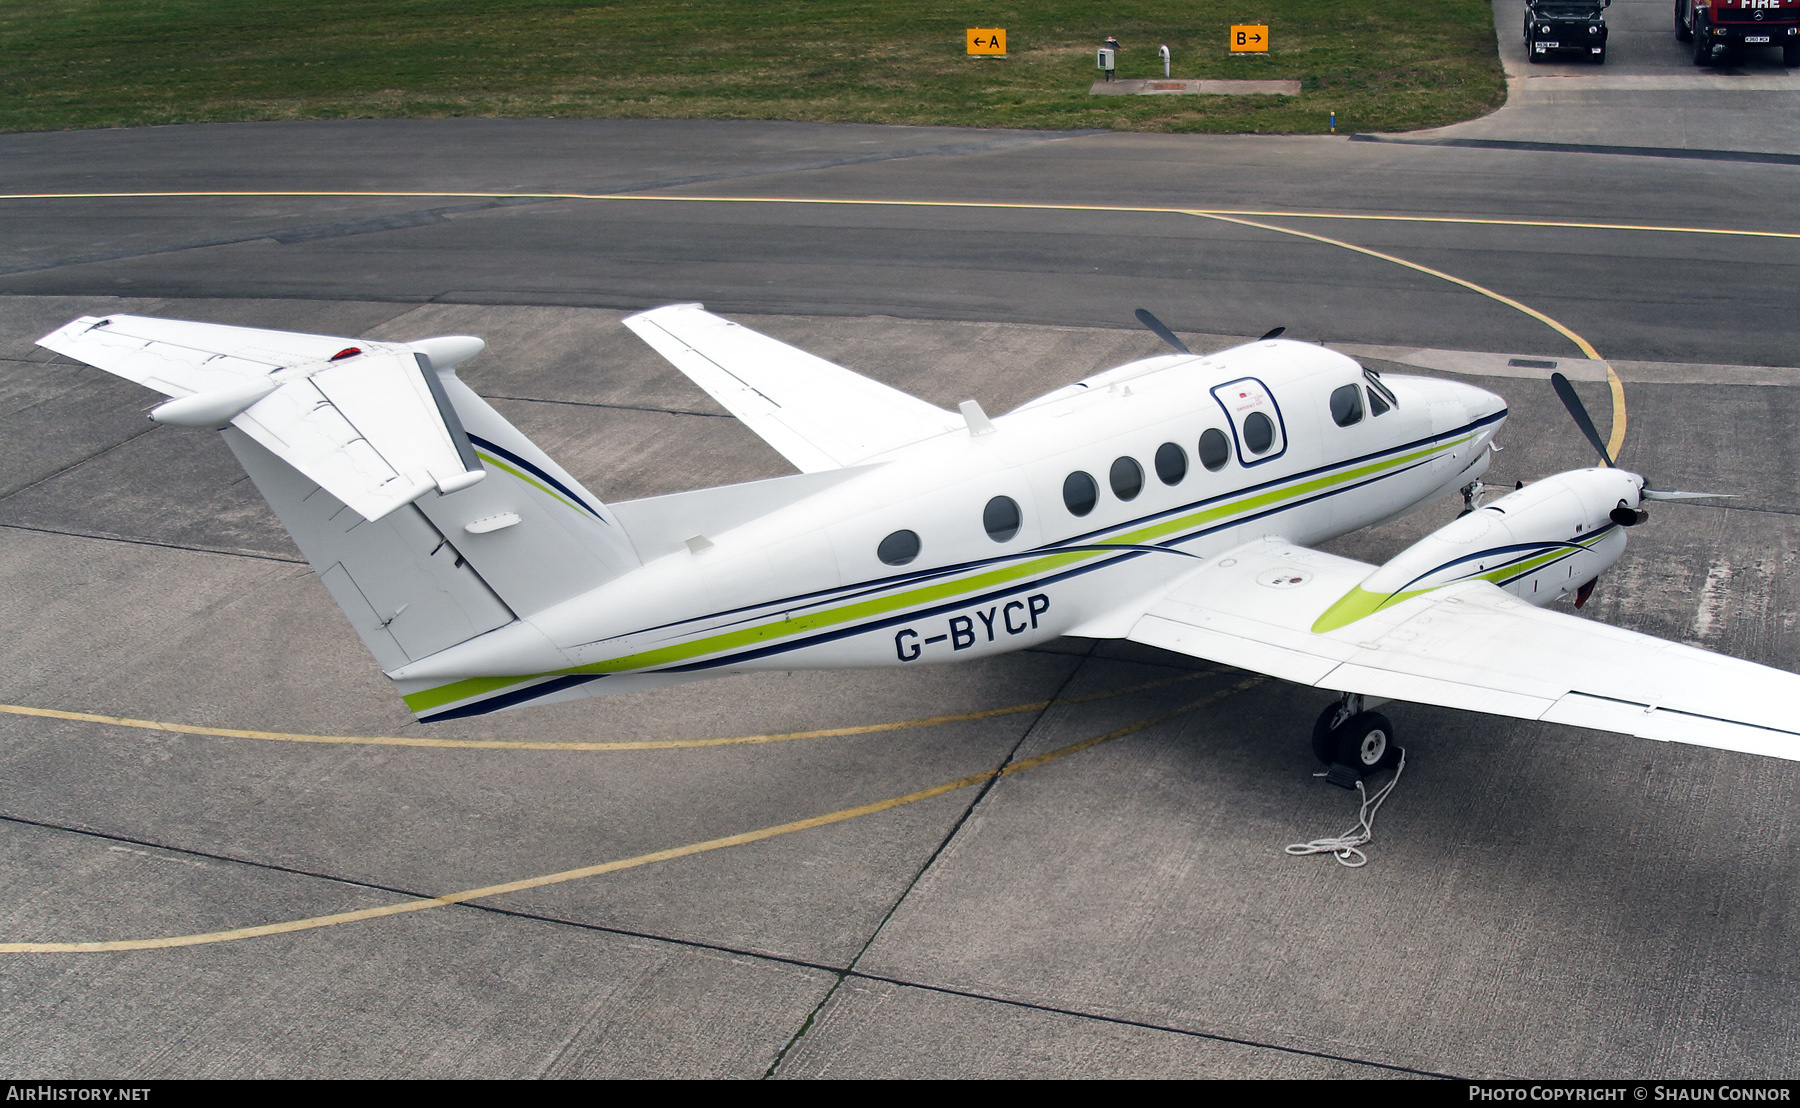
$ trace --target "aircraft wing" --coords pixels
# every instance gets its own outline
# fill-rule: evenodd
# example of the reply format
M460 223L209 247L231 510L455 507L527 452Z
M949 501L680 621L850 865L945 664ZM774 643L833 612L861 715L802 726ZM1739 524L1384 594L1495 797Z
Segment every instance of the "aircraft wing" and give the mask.
M850 466L879 454L965 426L962 417L703 310L700 304L676 304L626 317L624 324L805 473Z
M482 470L428 360L405 345L115 314L104 318L82 317L39 340L39 345L175 397L254 396L265 385L271 389L227 420L372 522L434 488L447 492L473 484Z
M1317 617L1376 567L1268 538L1239 548L1209 563L1145 612L1126 637L1135 641L1339 692L1410 701L1800 760L1800 676L1527 604L1490 583L1472 582L1434 590L1327 633L1309 630Z

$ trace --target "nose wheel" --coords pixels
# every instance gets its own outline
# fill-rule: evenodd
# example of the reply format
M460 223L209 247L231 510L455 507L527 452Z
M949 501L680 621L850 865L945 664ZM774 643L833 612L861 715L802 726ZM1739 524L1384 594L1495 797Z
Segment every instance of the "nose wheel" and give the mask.
M1353 694L1326 708L1315 723L1312 739L1313 751L1320 761L1328 766L1327 781L1347 789L1355 787L1356 782L1379 770L1393 767L1401 758L1401 749L1394 740L1394 729L1390 719L1377 712L1364 709L1361 696Z
M1473 512L1481 507L1481 497L1493 487L1487 486L1478 479L1464 486L1460 489L1463 499L1463 509L1458 513L1458 518Z

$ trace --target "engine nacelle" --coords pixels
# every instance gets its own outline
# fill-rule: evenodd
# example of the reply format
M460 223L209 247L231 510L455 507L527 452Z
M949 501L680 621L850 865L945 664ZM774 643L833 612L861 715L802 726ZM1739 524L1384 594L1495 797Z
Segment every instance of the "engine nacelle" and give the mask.
M1556 474L1513 492L1442 527L1381 566L1324 613L1314 625L1314 632L1331 631L1386 607L1443 586L1471 580L1486 580L1540 607L1577 592L1624 553L1626 527L1640 521L1644 477L1615 468L1592 468Z

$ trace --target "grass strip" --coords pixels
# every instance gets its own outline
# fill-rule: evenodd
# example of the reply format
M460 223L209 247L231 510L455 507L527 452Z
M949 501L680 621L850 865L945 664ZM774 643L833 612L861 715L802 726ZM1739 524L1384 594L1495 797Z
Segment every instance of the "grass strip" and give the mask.
M1494 109L1505 97L1488 0L1050 0L1029 4L872 3L862 0L750 3L743 0L634 0L628 3L537 0L283 0L13 0L0 7L0 131L221 121L402 117L537 116L771 119L1058 129L1093 128L1177 132L1319 133L1335 110L1340 130L1402 130L1450 123ZM1176 77L1301 79L1301 96L1090 96L1095 48L1108 33L1123 41L1118 77L1160 77L1157 44L1170 45ZM1234 23L1267 23L1273 47L1268 55L1228 55L1227 28ZM967 57L963 30L971 25L1006 27L1010 54L1003 58Z

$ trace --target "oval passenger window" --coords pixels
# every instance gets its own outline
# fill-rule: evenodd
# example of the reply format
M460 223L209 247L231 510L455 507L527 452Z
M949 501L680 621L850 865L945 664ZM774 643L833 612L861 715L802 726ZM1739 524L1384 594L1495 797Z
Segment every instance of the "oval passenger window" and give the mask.
M1362 421L1364 413L1360 388L1354 384L1348 384L1335 389L1330 396L1330 411L1335 423L1341 427L1346 427Z
M1186 475L1188 464L1185 451L1175 443L1169 442L1159 447L1155 455L1154 462L1156 472L1159 478L1164 484L1172 486L1181 482Z
M908 564L916 558L921 550L921 539L913 530L899 530L889 535L881 541L877 548L877 556L885 564L896 566Z
M1217 471L1224 467L1230 456L1230 444L1225 434L1217 428L1212 428L1203 433L1199 441L1199 458L1204 467L1210 471Z
M1068 475L1063 485L1063 497L1067 510L1074 516L1081 517L1091 513L1097 502L1097 486L1092 476L1082 471L1075 471Z
M990 538L997 542L1005 542L1014 537L1020 529L1022 518L1019 507L1013 499L1005 496L996 496L987 503L983 513L983 525Z
M1252 412L1243 421L1243 433L1246 447L1254 454L1261 454L1269 450L1274 440L1274 425L1270 418L1263 412Z
M1121 501L1130 501L1140 493L1143 485L1143 472L1141 466L1130 456L1122 456L1115 460L1110 469L1109 476L1110 488Z

